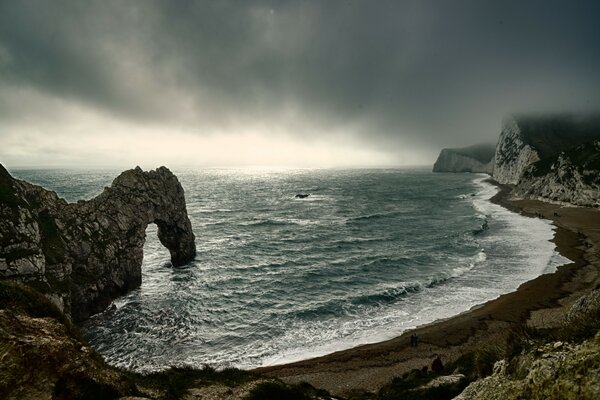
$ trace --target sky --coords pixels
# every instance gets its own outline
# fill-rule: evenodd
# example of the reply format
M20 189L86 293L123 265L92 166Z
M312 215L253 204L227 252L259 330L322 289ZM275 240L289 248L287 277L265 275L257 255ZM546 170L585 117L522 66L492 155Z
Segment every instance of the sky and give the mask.
M0 0L0 162L7 166L82 167L90 166L133 167L289 166L294 167L403 166L432 164L441 148L497 141L503 117L516 112L594 112L600 110L600 1L457 0L375 1L330 0L324 1L136 1L18 1Z

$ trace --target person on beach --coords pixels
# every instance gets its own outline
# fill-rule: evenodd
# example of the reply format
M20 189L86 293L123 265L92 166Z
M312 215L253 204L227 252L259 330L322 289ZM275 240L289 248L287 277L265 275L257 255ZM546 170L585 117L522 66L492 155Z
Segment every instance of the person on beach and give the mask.
M417 335L413 333L410 338L410 346L413 347L417 347L418 339Z
M433 373L437 372L441 372L443 369L443 364L441 360L440 355L438 354L432 363L431 369Z

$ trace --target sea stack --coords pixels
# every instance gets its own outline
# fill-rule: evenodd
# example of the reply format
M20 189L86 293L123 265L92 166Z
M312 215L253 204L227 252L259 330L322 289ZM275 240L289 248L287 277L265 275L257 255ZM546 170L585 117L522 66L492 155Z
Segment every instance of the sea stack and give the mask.
M0 164L0 277L26 282L42 292L75 321L81 321L106 308L112 300L141 284L141 269L146 226L151 223L157 224L159 240L170 251L172 265L179 266L191 261L196 254L195 239L187 213L183 188L174 174L165 167L145 172L139 167L122 173L100 194L91 200L68 203L53 192L32 184L15 179Z

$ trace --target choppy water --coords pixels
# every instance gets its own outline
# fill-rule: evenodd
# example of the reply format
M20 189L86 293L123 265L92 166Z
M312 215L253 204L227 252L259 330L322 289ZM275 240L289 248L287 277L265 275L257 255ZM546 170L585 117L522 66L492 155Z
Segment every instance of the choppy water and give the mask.
M187 206L197 240L198 254L194 262L180 268L171 268L168 251L158 241L154 225L148 228L144 254L142 287L115 301L116 309L96 316L87 322L82 333L111 364L143 371L159 369L172 365L203 365L249 367L292 361L396 336L406 329L465 311L477 304L513 290L523 282L550 271L565 260L554 252L552 225L545 221L519 216L487 201L496 191L481 175L455 174L435 174L422 170L263 170L210 169L199 171L175 171L186 191ZM20 170L12 172L17 176L53 189L70 201L94 196L115 177L118 171ZM312 193L307 199L294 199L295 193Z

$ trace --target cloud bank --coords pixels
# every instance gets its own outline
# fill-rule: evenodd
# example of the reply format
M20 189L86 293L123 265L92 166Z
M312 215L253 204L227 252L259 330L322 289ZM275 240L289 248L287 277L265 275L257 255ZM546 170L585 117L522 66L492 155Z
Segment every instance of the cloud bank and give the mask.
M510 112L561 111L592 111L600 109L600 3L593 1L375 1L202 1L39 1L0 2L0 161L10 165L264 165L334 166L357 165L398 165L431 163L440 148L496 140L502 117Z

